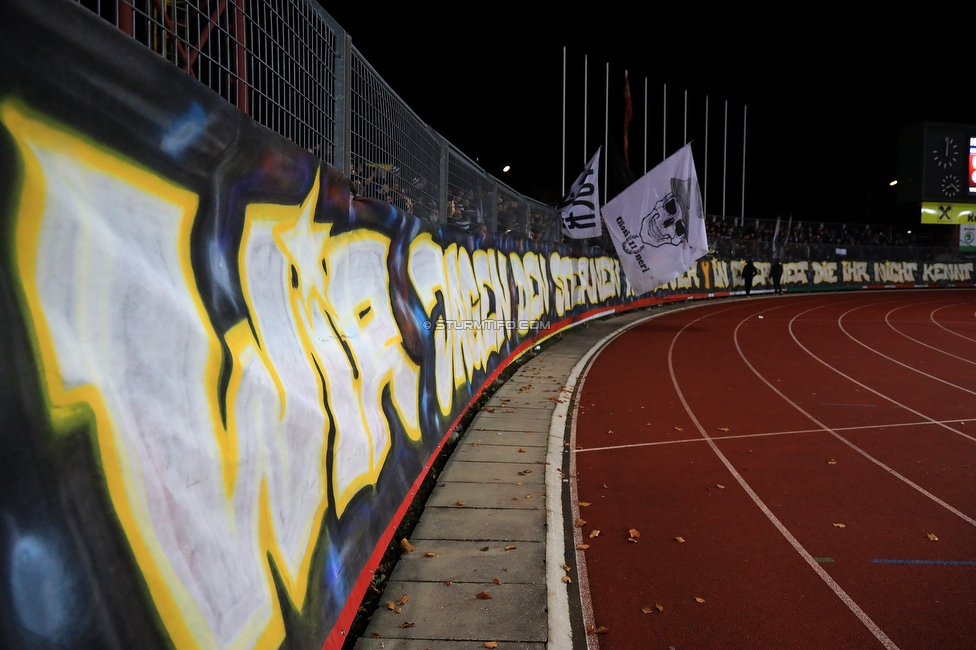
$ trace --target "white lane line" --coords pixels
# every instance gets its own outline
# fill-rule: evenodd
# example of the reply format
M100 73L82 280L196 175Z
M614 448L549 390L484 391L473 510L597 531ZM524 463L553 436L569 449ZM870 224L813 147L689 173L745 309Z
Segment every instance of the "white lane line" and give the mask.
M580 390L591 360L610 342L628 330L654 318L705 305L705 303L695 303L653 314L623 326L595 343L574 366L557 400L550 425L547 453L546 480L547 535L546 552L547 600L548 610L548 631L547 650L573 650L573 643L567 586L562 579L566 574L562 567L565 562L565 521L562 503L562 478L559 473L564 449L564 437L569 404L579 384ZM576 576L585 626L594 624L584 553L576 553ZM572 522L579 517L576 483L571 481ZM576 424L578 417L578 404L574 402L570 445L575 447ZM595 635L585 635L588 650L599 650L599 642ZM575 475L575 456L571 456L571 474ZM574 527L574 537L579 537L581 531ZM580 543L581 537L573 543Z
M836 430L824 424L779 390L754 367L745 355L740 346L738 338L738 333L744 321L736 327L734 334L735 346L741 358L757 377L786 402L817 425L871 462L875 464L941 506L972 525L976 526L976 520L963 513L871 455L839 434ZM792 323L805 312L800 312L790 323L790 330L795 342L809 354L826 365L830 366L811 353L799 343L792 331ZM925 418L932 424L937 424L955 431L941 422L930 419L919 413L912 411L921 417ZM959 434L968 438L973 439L963 434Z
M853 600L833 578L829 575L774 514L738 472L718 447L694 414L681 390L674 372L673 357L674 346L682 332L699 318L685 326L675 335L669 348L668 359L669 372L676 392L687 413L707 443L739 484L780 533L835 594L884 646L890 650L897 650L898 647L880 628Z
M579 449L573 448L576 454L595 451L607 451L645 447L687 443L700 443L705 441L700 438L670 440L610 446L605 446ZM789 435L809 433L823 433L823 428L806 429L726 436L715 436L714 439L722 441L737 439ZM932 425L927 421L854 426L844 427L833 427L833 431L856 431L874 429L881 429L905 427L926 426ZM959 418L950 420L940 421L940 423L955 423L976 422L976 418Z
M812 358L831 370L855 384L895 405L908 411L930 423L935 424L963 437L976 442L976 437L970 436L955 429L918 411L913 409L874 389L844 373L815 354L800 342L793 329L795 321L801 316L819 308L815 307L799 313L789 322L789 332L795 343Z
M870 346L853 336L844 326L843 318L852 312L871 305L861 305L863 306L853 308L845 312L838 317L837 322L840 329L849 339L868 350L889 361L931 379L970 394L976 396L976 391L971 390L936 376L932 375L910 365L900 361Z
M930 316L930 320L937 326L949 333L957 336L966 340L976 342L976 339L969 337L954 331L946 327L937 321L935 319L935 312L950 307L957 305L947 305L947 306L934 310Z
M907 304L891 310L885 316L885 321L889 328L898 334L918 344L969 364L976 365L976 361L959 356L933 346L915 338L897 329L890 320L890 316L896 311L913 305Z

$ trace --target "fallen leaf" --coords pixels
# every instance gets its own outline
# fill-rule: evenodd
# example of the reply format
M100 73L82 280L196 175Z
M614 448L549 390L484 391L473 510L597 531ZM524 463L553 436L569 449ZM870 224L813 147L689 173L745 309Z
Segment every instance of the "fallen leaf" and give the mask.
M519 474L517 475L521 476L525 476L525 472L523 471L521 471L517 473Z
M591 539L596 537L600 535L600 530L596 529L595 529L590 532L589 537Z
M374 633L371 633L371 638L382 638L380 634L376 632L372 632Z
M562 580L564 583L571 583L572 581L570 577L568 576L564 576L563 575Z
M649 606L645 606L641 608L641 611L646 614L650 614L655 610Z
M705 601L703 598L697 597L694 599L699 603L704 603Z
M582 544L577 544L576 548L580 550L585 550L591 547L587 544L581 543Z
M591 505L591 503L589 502L580 502L577 504L581 507L587 507Z
M680 543L684 543L686 541L683 537L679 536L676 536L675 539L677 541Z
M472 446L477 447L479 446L478 443L471 443Z
M660 611L662 614L664 610L664 606L660 604L656 604L655 607L659 613Z
M827 461L827 464L832 465L836 465L837 463L837 461L833 460L829 460L831 461Z
M516 501L519 499L516 497L512 497L513 502L514 501Z
M405 553L409 553L417 549L409 542L407 538L402 538L400 544L402 549Z
M395 609L395 613L398 614L402 613L402 607L398 607Z
M397 603L398 606L402 606L408 602L408 594L404 594L401 598Z
M609 633L610 629L604 626L600 626L595 629L594 633L597 634L605 634Z
M573 569L564 563L562 566L563 570L567 572L571 571Z
M517 548L516 545L509 545L504 548L505 551L514 550Z
M502 479L500 477L494 477L494 479L492 480L499 481Z
M633 538L629 538L626 540L630 543L632 543L636 544L637 542L637 540Z
M392 601L388 601L387 604L387 609L391 611L393 611L395 608L396 607L394 602Z
M629 534L631 538L635 538L635 539L640 537L640 532L637 530L633 528L629 530Z
M839 528L846 528L846 525L842 523L834 523L833 526Z
M490 548L491 547L487 546L480 549L483 552L485 552L490 550Z
M725 486L720 484L717 484L717 488L720 489L725 489Z
M462 506L465 504L462 501L458 500L455 505L458 506Z
M581 527L586 524L586 521L581 518L578 518L575 523L576 527Z
M487 600L488 599L492 599L491 595L484 591L482 591L476 595L476 598L481 599Z
M498 647L498 643L494 641L484 642L484 648L489 649L494 649Z
M727 427L718 427L718 430L724 432L728 432L731 430Z
M683 431L683 428L675 426L674 429L674 430L679 431Z
M939 539L935 534L931 533L927 534L928 539L932 541L936 541Z
M529 474L533 472L533 470L531 469L528 469L524 470L525 475L526 474Z
M496 577L497 578L494 578L492 582L496 585L500 585L501 584L500 580Z
M608 430L608 433L611 434L614 432L612 430Z
M424 554L425 559L426 558L432 558L437 556L437 554L433 552L428 552Z
M445 584L448 586L452 586L452 581L445 581Z
M603 485L603 488L608 488L608 486L605 482Z
M405 622L400 625L399 624L399 628L404 629L415 627L413 622Z
M528 499L532 499L532 495L531 494L527 494L525 498Z
M518 453L526 453L526 449L524 448L519 448Z

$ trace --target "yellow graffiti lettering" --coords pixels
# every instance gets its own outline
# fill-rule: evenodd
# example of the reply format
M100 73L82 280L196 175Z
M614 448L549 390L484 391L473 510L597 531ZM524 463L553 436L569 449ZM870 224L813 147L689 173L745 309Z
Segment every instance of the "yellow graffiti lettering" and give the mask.
M808 277L809 265L807 261L800 261L796 262L788 262L783 264L784 267L782 280L783 284L808 284Z
M727 262L720 260L712 260L713 278L713 283L716 289L725 289L730 287L730 277L729 266Z
M874 262L874 281L879 282L906 283L914 283L918 265L914 262L889 262Z
M970 263L927 263L923 264L923 269L922 282L957 281L968 281L972 279L974 264Z
M837 270L837 262L812 262L813 278L813 285L828 283L838 283Z
M845 283L851 283L870 282L871 279L867 269L868 263L863 261L845 261L841 261L842 281Z

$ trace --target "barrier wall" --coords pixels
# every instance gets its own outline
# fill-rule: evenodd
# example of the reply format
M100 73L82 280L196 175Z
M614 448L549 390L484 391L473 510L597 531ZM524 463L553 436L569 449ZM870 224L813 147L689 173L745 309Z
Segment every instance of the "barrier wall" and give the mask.
M266 130L186 75L74 4L7 1L0 10L0 244L0 646L71 648L339 648L376 565L435 454L467 408L507 364L542 337L603 312L736 290L742 261L704 260L654 295L634 297L615 259L570 247L429 226L382 202L352 199L347 179L300 148ZM796 262L787 266L786 286L858 287L871 282L972 282L972 264L917 266Z

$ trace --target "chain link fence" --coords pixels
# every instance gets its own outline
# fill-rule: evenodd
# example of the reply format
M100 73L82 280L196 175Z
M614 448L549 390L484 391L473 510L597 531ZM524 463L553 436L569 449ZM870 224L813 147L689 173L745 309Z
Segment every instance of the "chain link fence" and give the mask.
M311 0L72 0L84 6L191 75L257 121L340 170L353 181L354 192L362 196L381 199L430 223L449 224L471 231L507 233L551 242L561 238L556 210L511 189L487 173L427 125L396 94L352 45L350 36L323 10Z

